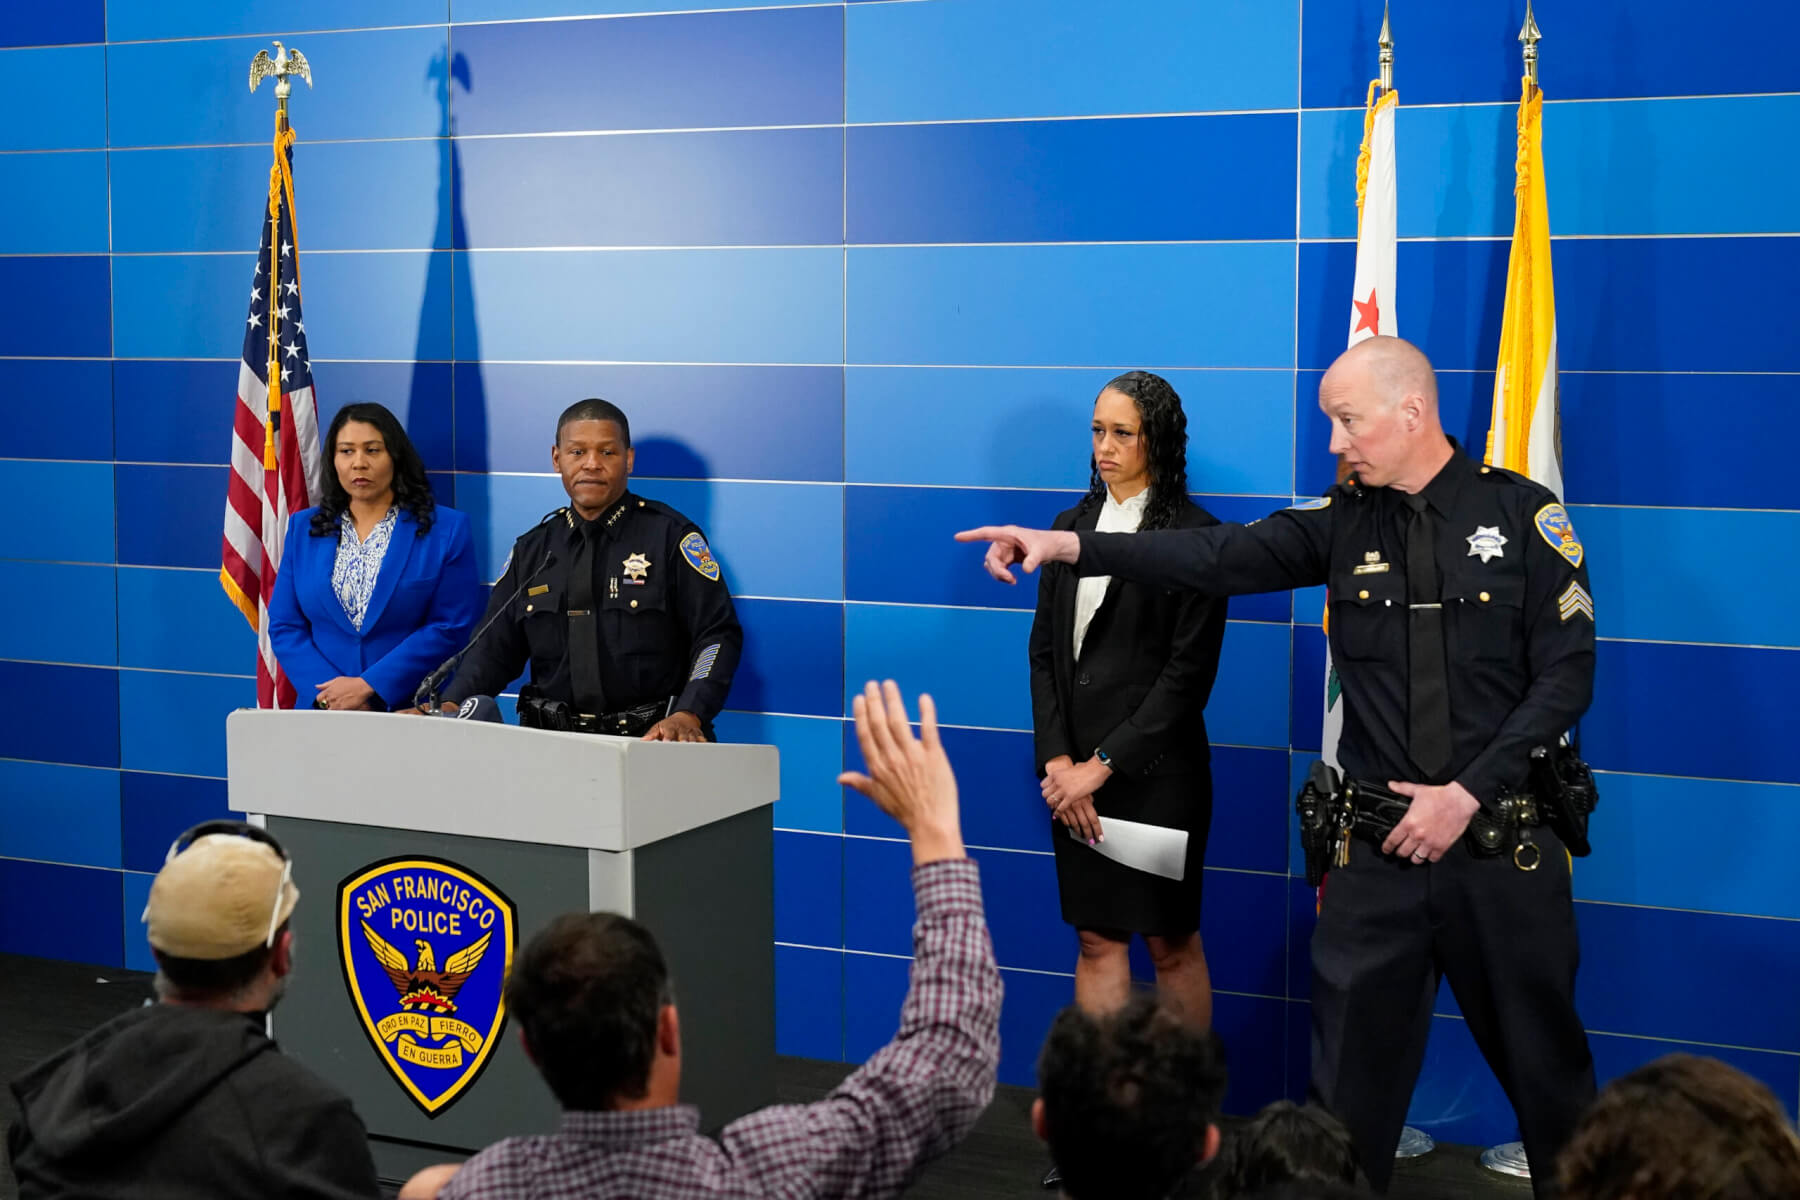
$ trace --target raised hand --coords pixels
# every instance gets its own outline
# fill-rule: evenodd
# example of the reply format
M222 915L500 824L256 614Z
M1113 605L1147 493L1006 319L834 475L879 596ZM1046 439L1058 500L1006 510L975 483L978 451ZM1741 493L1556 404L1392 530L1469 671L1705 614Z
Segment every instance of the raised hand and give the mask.
M920 695L920 737L913 736L898 685L892 679L879 686L871 680L853 703L856 734L868 772L844 772L837 781L864 794L906 829L912 844L915 863L965 856L960 830L957 784L938 732L935 705L930 695Z

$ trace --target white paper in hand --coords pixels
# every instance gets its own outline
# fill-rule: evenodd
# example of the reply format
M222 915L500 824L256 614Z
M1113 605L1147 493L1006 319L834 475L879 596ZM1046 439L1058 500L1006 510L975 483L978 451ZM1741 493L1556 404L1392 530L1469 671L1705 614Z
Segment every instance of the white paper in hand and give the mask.
M1116 862L1179 882L1184 879L1189 833L1184 830L1108 817L1102 817L1103 840L1089 848ZM1070 828L1069 836L1085 844L1086 840Z

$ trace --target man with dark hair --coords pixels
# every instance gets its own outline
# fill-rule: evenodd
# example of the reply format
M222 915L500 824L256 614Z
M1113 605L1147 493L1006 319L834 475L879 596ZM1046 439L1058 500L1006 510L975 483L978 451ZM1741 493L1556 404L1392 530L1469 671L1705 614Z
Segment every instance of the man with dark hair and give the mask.
M920 738L913 737L897 684L871 684L854 701L856 732L869 773L839 776L900 823L911 841L917 917L911 985L896 1037L822 1102L762 1109L725 1126L716 1141L700 1134L700 1113L678 1103L683 1047L667 969L650 933L633 921L605 914L564 915L534 938L515 964L506 992L526 1049L565 1109L560 1130L554 1135L510 1138L487 1148L461 1167L434 1167L410 1180L401 1196L453 1200L520 1200L551 1197L644 1198L727 1196L887 1197L901 1193L926 1163L958 1142L993 1096L998 1058L1001 985L983 913L978 873L962 847L955 778L942 747L931 697L920 696Z
M591 397L571 405L560 415L550 457L570 501L518 538L492 592L484 625L443 696L446 711L473 697L496 694L529 666L531 680L520 690L519 723L534 727L689 742L713 740L712 721L723 707L740 656L743 636L727 586L701 530L678 511L626 490L635 462L628 419L620 407Z
M1187 1174L1216 1155L1221 1137L1216 1124L1227 1081L1220 1043L1211 1031L1198 1030L1148 997L1139 996L1113 1012L1096 1017L1073 1005L1058 1014L1039 1057L1040 1096L1030 1110L1034 1132L1047 1143L1058 1172L1063 1194L1076 1200L1159 1200L1170 1195Z
M1800 1196L1800 1139L1778 1099L1764 1084L1717 1059L1674 1053L1612 1081L1599 1095L1561 1155L1556 1168L1564 1200L1746 1200Z
M364 1128L347 1098L280 1052L266 1031L266 1014L277 1003L293 964L293 937L287 922L299 897L282 850L266 832L234 821L203 824L179 839L152 886L144 918L158 969L155 986L160 1001L113 1020L20 1077L11 1086L21 1114L8 1137L21 1200L78 1195L86 1199L189 1200L193 1197L289 1197L334 1200L380 1195Z
M556 1049L534 1058L541 1075L566 1110L604 1111L615 1097L641 1098L655 1060L659 1023L665 1010L674 1020L674 998L666 962L651 933L636 921L611 913L569 913L558 918L528 944L507 982L507 1005L530 1046Z
M1248 1196L1290 1181L1356 1184L1362 1180L1359 1158L1348 1130L1336 1117L1317 1105L1297 1105L1287 1099L1271 1103L1229 1138L1220 1159L1222 1194L1229 1196Z

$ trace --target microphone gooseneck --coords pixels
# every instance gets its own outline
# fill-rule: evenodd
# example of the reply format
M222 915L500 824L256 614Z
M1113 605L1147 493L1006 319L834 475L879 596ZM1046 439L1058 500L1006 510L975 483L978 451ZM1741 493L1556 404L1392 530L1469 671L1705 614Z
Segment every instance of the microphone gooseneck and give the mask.
M460 650L442 663L422 680L414 696L415 705L430 714L436 715L438 708L438 693L445 681L500 616L506 612L531 583L557 561L554 549L549 549L538 566L520 582L506 602L494 610Z

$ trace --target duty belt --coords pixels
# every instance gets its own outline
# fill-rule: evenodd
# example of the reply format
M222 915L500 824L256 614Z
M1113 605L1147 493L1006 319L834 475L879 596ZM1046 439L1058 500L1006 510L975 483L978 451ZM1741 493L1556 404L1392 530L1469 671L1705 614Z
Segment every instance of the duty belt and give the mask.
M549 730L640 737L665 717L673 703L673 699L649 702L634 708L603 714L581 713L565 701L537 698L521 697L518 703L519 722L522 726Z
M1348 866L1351 837L1358 837L1379 849L1410 808L1411 799L1371 781L1344 779L1324 762L1316 762L1296 801L1309 885L1317 887L1331 866ZM1543 853L1530 832L1546 819L1534 795L1516 793L1503 795L1495 806L1478 808L1463 838L1472 855L1490 857L1510 851L1514 865L1525 872L1537 869Z

